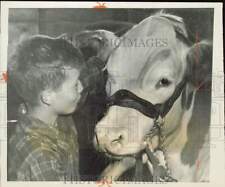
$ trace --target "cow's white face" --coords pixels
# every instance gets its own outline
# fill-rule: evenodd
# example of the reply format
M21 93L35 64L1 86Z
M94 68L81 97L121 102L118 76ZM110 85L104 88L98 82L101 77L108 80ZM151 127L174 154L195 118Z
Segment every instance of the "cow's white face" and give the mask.
M150 17L146 19L126 33L124 37L134 41L146 41L150 39L156 40L159 39L166 41L166 45L156 46L139 46L134 44L130 47L124 46L122 41L118 48L111 54L107 66L109 76L106 87L108 95L109 96L121 89L127 89L143 99L147 100L154 104L163 103L172 95L176 87L183 77L186 66L186 62L184 57L187 51L188 47L177 39L174 31L168 21L164 19ZM96 126L96 136L94 142L98 150L105 152L109 155L115 157L125 156L124 155L137 153L145 147L144 140L146 135L153 126L153 119L147 117L136 110L117 106L113 106L109 110L107 114ZM173 111L176 107L181 109L179 98L167 116L173 115ZM171 127L169 128L173 129L176 127Z

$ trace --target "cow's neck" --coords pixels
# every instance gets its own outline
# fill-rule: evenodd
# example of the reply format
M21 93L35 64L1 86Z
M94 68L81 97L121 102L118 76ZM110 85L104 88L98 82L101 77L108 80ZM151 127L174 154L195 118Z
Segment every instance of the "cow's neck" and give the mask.
M177 127L172 130L169 134L167 130L167 136L164 143L164 151L168 167L170 170L172 178L173 177L179 181L183 182L188 181L199 180L198 177L202 177L204 181L204 177L208 179L207 176L207 171L206 172L204 170L206 168L200 168L203 169L202 171L198 170L197 162L193 164L195 165L191 165L189 162L185 162L182 158L183 151L184 151L188 141L188 136L187 134L188 130L187 130L189 123L191 120L194 105L195 95L196 93L194 92L192 101L189 109L188 110L182 109L181 103L181 99L180 97L173 109L175 114L177 111L180 118L175 118L178 120L169 120L174 117L172 116L168 116L168 118L166 122L165 127L169 127L173 125ZM194 155L196 150L192 149L193 152L189 152L190 156ZM196 174L195 172L203 174L203 176L199 175L196 179ZM205 154L207 158L207 153L206 155L204 151L203 159L204 161L204 156ZM204 172L205 172L206 176L205 176ZM175 123L177 124L172 124Z
M165 139L162 145L166 152L171 153L169 152L176 153L174 152L178 153L181 152L185 145L187 141L187 129L189 122L191 118L193 108L194 98L194 96L190 107L188 110L186 110L182 108L181 99L181 95L174 104L174 105L171 110L167 115L165 118L165 123L163 129L163 134L165 137Z

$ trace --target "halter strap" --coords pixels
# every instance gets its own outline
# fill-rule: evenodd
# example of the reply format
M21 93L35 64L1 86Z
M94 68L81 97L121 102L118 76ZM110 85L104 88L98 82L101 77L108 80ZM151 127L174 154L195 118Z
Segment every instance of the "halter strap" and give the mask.
M186 78L184 78L177 86L174 92L170 98L164 103L159 104L155 104L155 105L148 101L139 97L133 93L125 89L123 89L119 90L110 97L108 98L107 105L108 107L116 105L119 106L123 107L132 108L140 112L146 116L151 118L158 119L159 116L164 117L170 110L177 99L181 94L187 82Z

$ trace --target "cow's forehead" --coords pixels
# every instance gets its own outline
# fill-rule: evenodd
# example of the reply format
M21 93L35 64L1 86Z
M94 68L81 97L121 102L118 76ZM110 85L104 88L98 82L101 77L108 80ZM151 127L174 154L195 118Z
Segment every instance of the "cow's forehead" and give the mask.
M174 54L177 54L177 50L179 50L178 43L179 41L177 40L175 31L173 26L169 20L155 16L147 18L135 26L130 30L121 38L120 43L116 50L112 53L107 64L107 68L110 74L117 76L124 77L128 77L131 79L136 79L140 76L140 72L141 72L146 63L154 63L154 61L149 60L163 51L168 50L166 51L171 51L171 55L167 56L174 59ZM177 63L180 63L178 59Z

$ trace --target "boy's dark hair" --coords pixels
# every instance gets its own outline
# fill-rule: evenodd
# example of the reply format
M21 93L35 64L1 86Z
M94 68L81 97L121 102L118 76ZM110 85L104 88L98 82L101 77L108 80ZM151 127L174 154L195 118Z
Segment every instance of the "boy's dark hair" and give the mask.
M59 88L65 79L65 69L70 68L75 68L80 71L84 64L83 56L80 51L74 47L71 43L61 38L52 38L45 36L40 35L36 35L20 43L15 51L15 53L10 60L8 68L9 77L9 81L14 85L18 95L22 98L23 101L33 106L37 105L39 101L38 97L39 97L40 92L48 88L55 89Z

